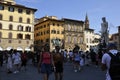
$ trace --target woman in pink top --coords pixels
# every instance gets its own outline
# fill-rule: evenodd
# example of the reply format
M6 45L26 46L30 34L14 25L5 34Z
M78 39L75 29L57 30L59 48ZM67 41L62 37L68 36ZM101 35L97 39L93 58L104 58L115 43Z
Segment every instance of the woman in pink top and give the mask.
M49 50L49 46L47 45L44 46L44 50L40 55L40 59L38 65L38 72L41 72L43 75L43 80L49 80L49 76L52 72L52 68L51 65L55 66L54 65L52 54L50 54Z

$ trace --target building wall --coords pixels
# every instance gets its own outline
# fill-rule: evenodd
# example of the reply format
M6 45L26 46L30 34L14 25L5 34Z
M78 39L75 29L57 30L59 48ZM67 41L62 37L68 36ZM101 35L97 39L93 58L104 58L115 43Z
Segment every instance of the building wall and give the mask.
M22 50L26 50L24 49L30 47L31 44L33 44L34 38L34 11L35 13L36 9L29 8L24 6L19 6L16 4L12 5L11 3L11 5L6 3L4 4L5 3L0 3L0 6L4 6L4 10L0 10L0 15L2 15L2 20L0 20L0 24L2 24L2 29L0 29L1 36L0 41L1 39L0 43L0 47L1 47L5 50L10 47L14 49L21 48ZM23 38L22 39L18 39L17 36L18 34L22 34L23 36ZM14 9L14 11L13 12L9 11L9 7L15 8ZM23 30L21 31L22 30L18 30L18 26L23 26ZM25 39L25 35L30 35L30 39ZM18 9L22 9L23 11L22 13L18 13ZM26 27L32 28L31 29L30 31L26 31ZM9 18L11 16L13 16L13 21L10 21ZM13 34L12 35L12 38L9 39L9 33ZM30 14L26 14L26 10L29 10L30 12ZM14 26L13 27L10 31L9 26L10 25ZM19 22L19 18L21 17L22 18L22 22ZM30 20L28 24L27 19L29 19Z
M47 43L50 45L50 51L51 51L55 48L56 44L53 43L53 40L59 39L59 42L63 43L62 42L63 38L64 39L63 31L64 31L63 23L65 23L61 20L57 20L59 19L51 17L49 16L45 16L47 17L40 18L38 22L40 22L36 24L35 27L35 45L38 46L39 44L40 47ZM53 32L56 31L55 33ZM42 36L41 34L42 31ZM48 42L47 40L48 38ZM58 32L60 33L57 33Z
M118 26L118 49L120 52L120 26Z
M76 46L74 45L78 45L79 46L81 50L85 50L85 46L86 47L84 43L84 32L83 34L84 28L84 23L82 21L78 21L70 19L64 19L65 23L64 28L65 28L64 37L65 35L64 41L65 39L65 49L69 51L70 50L74 50L72 49Z

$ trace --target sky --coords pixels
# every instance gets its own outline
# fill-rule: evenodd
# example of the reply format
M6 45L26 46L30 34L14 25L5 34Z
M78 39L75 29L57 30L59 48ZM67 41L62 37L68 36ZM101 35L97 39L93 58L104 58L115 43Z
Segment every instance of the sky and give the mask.
M93 29L94 29L95 33L100 33L101 29L102 17L106 17L106 21L108 22L108 27L109 27L108 29L110 34L113 34L118 32L118 27L120 24L120 0L15 0L17 4L26 5L24 6L29 7L37 9L37 11L35 13L35 18L39 18L43 17L47 15L48 16L57 16L59 20L60 19L63 18L67 18L75 20L80 20L84 21L85 19L86 13L88 16L89 21L90 25L90 28Z

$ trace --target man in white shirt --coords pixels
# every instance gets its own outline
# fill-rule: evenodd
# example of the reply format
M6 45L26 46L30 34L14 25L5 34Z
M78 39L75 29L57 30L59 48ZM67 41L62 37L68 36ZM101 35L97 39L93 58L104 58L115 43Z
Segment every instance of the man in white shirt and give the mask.
M111 80L111 78L109 72L110 64L111 58L109 54L108 53L104 53L104 55L102 57L102 66L101 67L103 71L106 70L107 70L106 75L106 80ZM108 52L109 52L115 55L116 54L119 52L115 49L117 48L115 44L111 43L110 43L107 48L108 48Z
M21 61L21 57L20 53L15 50L14 51L14 52L12 56L13 62L13 64L15 69L14 73L15 73L19 72L20 68Z

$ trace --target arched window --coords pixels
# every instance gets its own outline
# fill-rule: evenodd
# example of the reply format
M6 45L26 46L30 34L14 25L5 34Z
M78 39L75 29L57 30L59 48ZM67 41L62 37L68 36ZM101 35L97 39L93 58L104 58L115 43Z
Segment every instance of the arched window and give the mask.
M30 39L30 35L28 33L26 36L25 34L25 39Z
M74 25L73 28L74 26L74 31L77 31L77 26Z
M11 23L9 26L9 30L13 30L13 25Z
M77 37L74 37L73 40L74 44L78 43L77 42Z
M20 23L22 23L22 17L20 17L19 20Z
M2 29L2 24L0 22L0 29Z
M68 25L68 31L72 30L71 29L71 27L69 23Z
M13 16L10 16L9 19L9 21L13 21Z
M19 25L18 24L18 29L16 30L20 31L23 31L23 26Z
M72 37L68 36L68 43L71 43L71 38Z
M84 38L80 37L80 44L83 44L83 39Z
M31 32L31 27L30 26L26 26L26 30L24 31Z
M27 23L30 24L30 18L27 18Z
M2 14L0 14L0 20L4 19L3 18Z
M12 35L11 31L8 35L8 38L11 39L12 39Z
M23 34L20 34L20 32L17 36L18 39L23 39Z
M0 32L0 38L2 38L2 32Z

